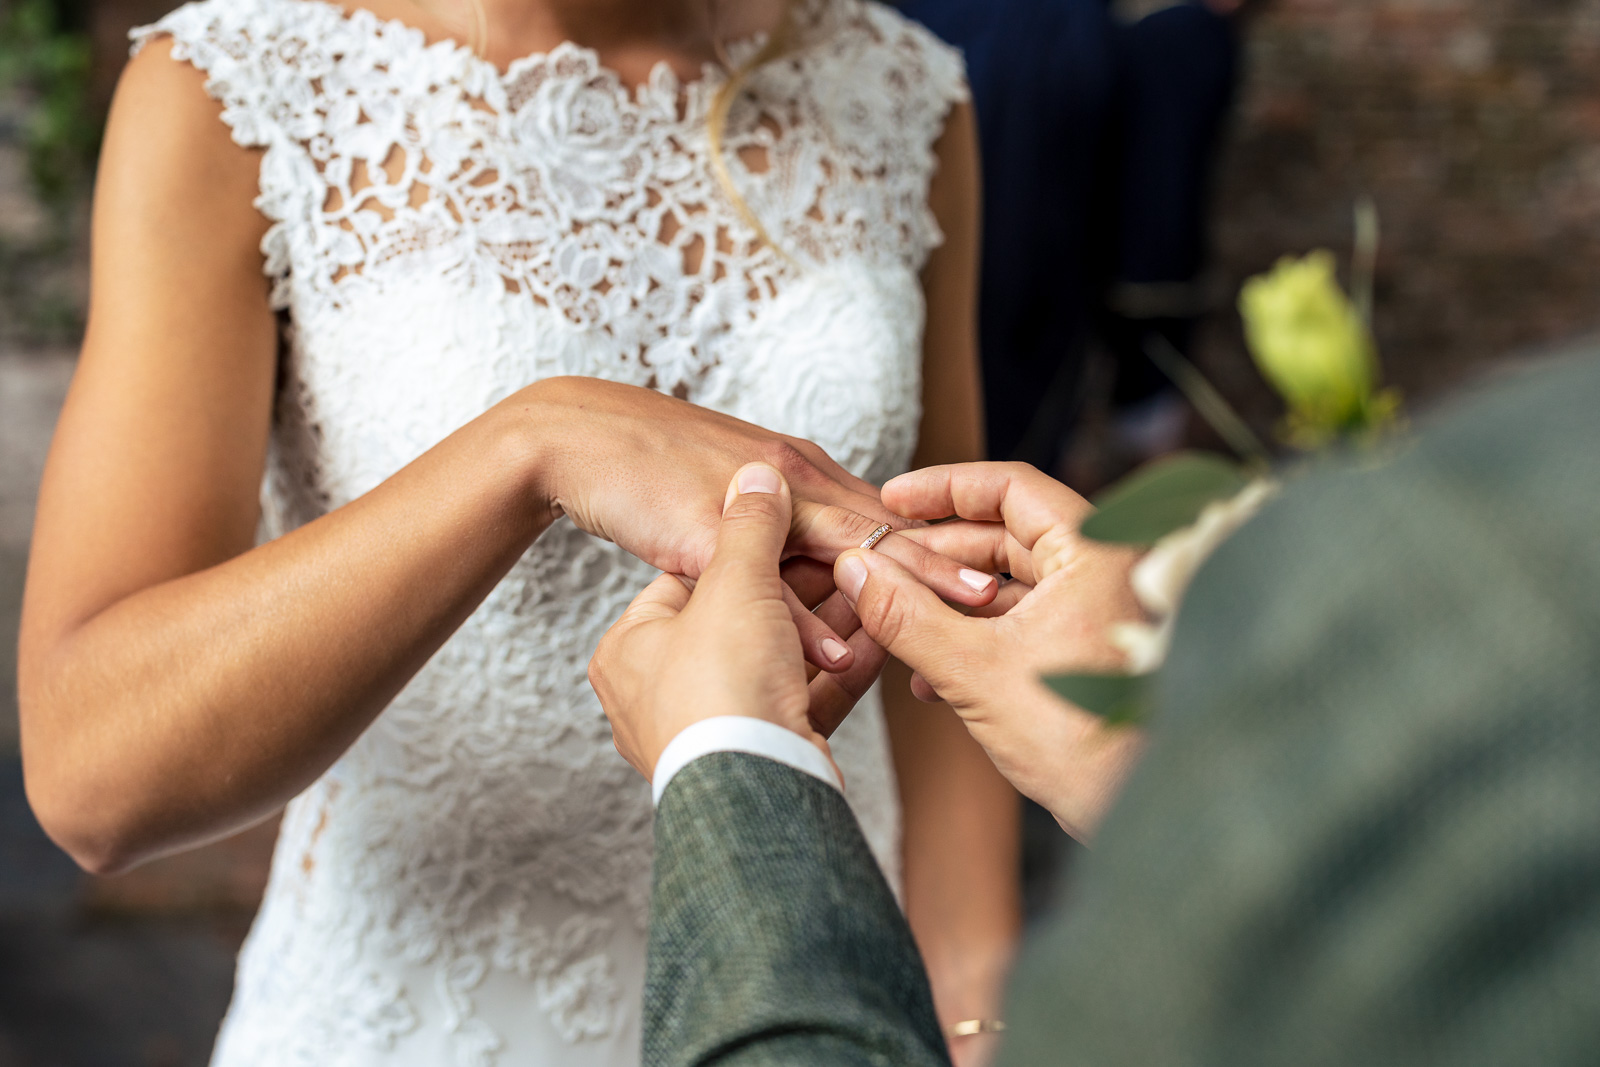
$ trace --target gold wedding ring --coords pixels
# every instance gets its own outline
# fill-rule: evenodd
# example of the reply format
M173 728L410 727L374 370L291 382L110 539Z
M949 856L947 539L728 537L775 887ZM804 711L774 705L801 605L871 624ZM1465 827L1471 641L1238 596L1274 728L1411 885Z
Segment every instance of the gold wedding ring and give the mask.
M888 524L884 524L875 529L863 542L860 547L865 550L871 550L888 534L892 531L892 526Z
M969 1019L954 1024L948 1028L947 1035L953 1037L960 1037L988 1033L1003 1033L1007 1028L1003 1020L995 1019Z

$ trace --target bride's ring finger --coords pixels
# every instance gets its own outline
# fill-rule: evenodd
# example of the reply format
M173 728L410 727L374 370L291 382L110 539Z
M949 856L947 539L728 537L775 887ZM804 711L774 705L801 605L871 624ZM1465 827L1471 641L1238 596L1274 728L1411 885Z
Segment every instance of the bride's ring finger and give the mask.
M994 576L962 565L893 530L885 531L882 517L869 517L840 506L796 501L791 547L830 564L843 551L865 548L887 555L903 565L944 599L972 607L988 603L996 593L998 584Z

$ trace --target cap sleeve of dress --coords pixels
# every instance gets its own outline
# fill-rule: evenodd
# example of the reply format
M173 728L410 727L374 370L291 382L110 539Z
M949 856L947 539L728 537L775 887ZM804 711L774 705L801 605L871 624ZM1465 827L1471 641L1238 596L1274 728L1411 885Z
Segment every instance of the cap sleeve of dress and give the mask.
M327 56L324 43L335 35L338 11L323 5L286 3L281 0L204 0L179 7L155 23L130 30L133 54L154 40L171 39L173 59L190 64L206 75L205 91L223 107L221 117L237 145L264 149L256 207L272 224L263 239L264 271L271 281L273 309L287 307L291 229L308 218L322 183L307 148L326 124L316 81L320 56Z
M927 201L928 187L939 164L935 149L953 107L971 100L962 53L919 24L886 5L867 0L859 9L877 41L876 88L890 103L892 114L883 131L889 156L881 162L889 167L902 160L908 183L906 194L917 201L910 251L919 265L931 250L943 243L944 235Z

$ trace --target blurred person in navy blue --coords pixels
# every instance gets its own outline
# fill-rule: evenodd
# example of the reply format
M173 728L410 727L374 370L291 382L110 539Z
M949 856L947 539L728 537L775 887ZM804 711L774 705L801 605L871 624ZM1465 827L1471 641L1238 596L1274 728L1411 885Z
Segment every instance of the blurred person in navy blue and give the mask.
M1216 298L1207 272L1206 240L1211 178L1225 120L1232 103L1239 68L1238 0L1193 0L1181 2L1119 2L1118 82L1111 154L1116 223L1111 240L1101 333L1116 360L1118 370L1113 405L1137 419L1141 406L1152 415L1171 391L1164 375L1149 361L1148 348L1159 339L1188 355L1194 324Z
M994 459L1025 458L1047 468L1052 457L1032 454L1050 446L1029 444L1033 419L1065 363L1074 369L1056 389L1071 393L1091 322L1090 296L1097 288L1088 251L1096 221L1103 221L1102 167L1115 81L1115 30L1104 0L907 0L899 7L964 53L977 117L983 173L983 245L980 264L980 335L989 455ZM1067 409L1072 397L1063 394L1053 406Z
M1185 351L1192 322L1205 305L1204 237L1208 175L1237 74L1236 0L1121 2L1102 0L905 0L900 8L964 52L977 115L984 176L980 319L989 455L1053 467L1078 402L1088 341L1097 330L1119 366L1114 400L1127 409L1160 399L1165 383L1144 352L1153 331Z

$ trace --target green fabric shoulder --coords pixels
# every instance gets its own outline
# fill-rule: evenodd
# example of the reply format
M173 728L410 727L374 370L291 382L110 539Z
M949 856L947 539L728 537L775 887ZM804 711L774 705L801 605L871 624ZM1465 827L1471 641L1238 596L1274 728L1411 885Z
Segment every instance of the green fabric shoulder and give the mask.
M1600 360L1592 352L1495 385L1453 407L1392 455L1359 457L1295 483L1207 564L1188 593L1162 680L1150 747L1069 891L1070 907L1032 946L1014 985L1013 1026L1002 1062L1018 1065L1247 1065L1591 1063L1600 1047Z

